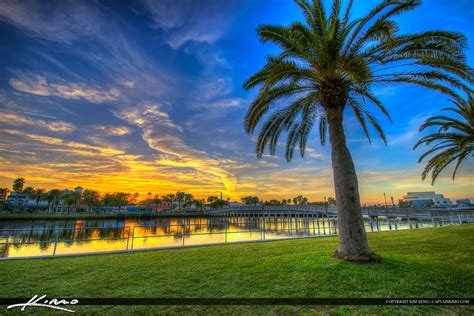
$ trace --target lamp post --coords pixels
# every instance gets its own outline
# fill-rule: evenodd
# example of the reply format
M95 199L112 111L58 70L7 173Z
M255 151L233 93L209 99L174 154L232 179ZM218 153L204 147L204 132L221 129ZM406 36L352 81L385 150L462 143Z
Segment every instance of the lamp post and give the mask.
M328 205L326 201L326 195L324 198L325 210L326 215L328 210Z
M383 195L384 194L385 208L386 214L386 218L388 213L387 206L386 195L384 191Z

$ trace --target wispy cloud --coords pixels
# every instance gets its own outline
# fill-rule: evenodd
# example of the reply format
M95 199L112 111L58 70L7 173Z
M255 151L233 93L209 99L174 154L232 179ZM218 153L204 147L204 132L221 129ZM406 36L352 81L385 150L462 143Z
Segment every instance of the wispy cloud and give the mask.
M19 126L26 126L37 127L48 130L54 132L70 132L76 130L76 126L71 123L60 121L46 121L38 119L33 119L29 117L9 112L0 111L0 122L2 125Z
M219 166L219 161L211 158L206 152L195 149L185 143L182 139L182 127L178 125L171 119L167 113L163 112L158 104L143 104L145 105L135 106L113 113L118 117L141 128L143 134L143 138L151 148L163 154L155 161L157 164L171 166L177 169L192 169L199 173L207 174L219 178L227 191L233 192L236 180L234 175L220 167Z
M118 99L120 95L120 90L113 88L107 91L101 90L99 87L89 86L85 84L71 83L67 83L58 78L53 78L53 82L49 82L45 75L21 72L18 73L16 78L12 78L8 81L15 90L40 96L54 96L66 99L83 99L93 103L102 103L108 101L113 101Z
M236 9L237 2L233 0L220 1L202 0L199 1L187 0L176 1L172 0L163 0L159 1L147 0L143 0L144 5L151 15L152 19L151 27L163 29L165 33L165 39L170 46L176 49L180 47L187 42L192 41L212 43L219 39L225 34L233 20L232 12Z
M22 29L27 31L35 36L59 42L69 43L73 41L99 32L102 25L102 21L99 8L89 1L73 0L64 0L56 2L51 2L28 0L23 1L9 0L0 0L0 20L6 21Z
M126 135L131 134L133 130L131 128L123 126L102 125L94 125L93 128L97 131L107 136L122 136Z

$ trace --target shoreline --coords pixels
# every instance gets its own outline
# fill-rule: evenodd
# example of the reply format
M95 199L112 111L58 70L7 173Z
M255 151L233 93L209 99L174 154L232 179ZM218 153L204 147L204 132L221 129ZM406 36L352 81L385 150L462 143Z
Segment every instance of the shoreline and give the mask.
M50 220L85 219L116 219L139 218L159 218L182 217L201 217L207 215L203 212L195 213L185 213L181 212L179 213L169 213L147 214L80 214L76 213L72 214L0 214L0 221L3 220Z

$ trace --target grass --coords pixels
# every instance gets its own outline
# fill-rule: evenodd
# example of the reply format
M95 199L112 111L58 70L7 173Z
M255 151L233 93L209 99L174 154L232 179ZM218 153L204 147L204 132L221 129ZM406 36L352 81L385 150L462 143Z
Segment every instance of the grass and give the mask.
M383 257L383 265L359 265L335 260L331 256L337 245L337 238L307 239L245 244L240 244L95 256L45 259L0 261L0 291L2 297L30 297L36 294L46 294L50 297L270 297L363 297L386 298L469 298L474 296L474 225L456 226L369 234L369 242L372 248ZM389 315L422 314L474 314L471 306L137 306L133 307L121 306L85 306L73 308L85 314L215 314L262 315L327 314L385 314Z

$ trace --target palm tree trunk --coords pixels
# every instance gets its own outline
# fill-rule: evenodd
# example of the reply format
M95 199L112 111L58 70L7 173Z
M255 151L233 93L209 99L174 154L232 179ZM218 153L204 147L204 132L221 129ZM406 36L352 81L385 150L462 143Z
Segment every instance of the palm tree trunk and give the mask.
M339 246L333 257L350 261L369 262L380 261L380 257L372 252L368 245L363 219L361 211L357 177L356 172L352 158L346 144L345 136L343 126L343 107L330 107L327 112L328 117L329 135L332 151L332 164L336 197L337 223L339 235Z

